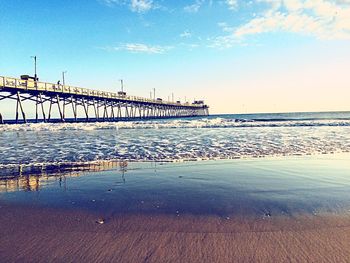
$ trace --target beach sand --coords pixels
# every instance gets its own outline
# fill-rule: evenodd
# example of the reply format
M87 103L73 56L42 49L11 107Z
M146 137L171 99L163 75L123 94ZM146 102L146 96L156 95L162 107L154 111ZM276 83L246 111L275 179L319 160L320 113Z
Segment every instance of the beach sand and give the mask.
M78 210L65 210L14 205L2 203L0 207L0 262L7 262L350 262L350 214L299 215L291 217L287 216L258 218L248 217L221 217L209 215L195 215L137 214L131 215L123 214L104 218L104 224L95 223L100 215Z

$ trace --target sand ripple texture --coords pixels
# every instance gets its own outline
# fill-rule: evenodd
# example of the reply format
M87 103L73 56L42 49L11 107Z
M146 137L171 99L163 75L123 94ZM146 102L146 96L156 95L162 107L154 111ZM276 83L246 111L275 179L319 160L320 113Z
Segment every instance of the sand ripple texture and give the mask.
M311 120L239 120L231 118L208 117L210 118L177 120L145 121L109 123L48 124L44 123L0 126L0 167L7 167L20 164L35 164L77 162L89 162L99 160L165 161L174 161L212 159L224 159L248 157L276 156L285 155L303 155L325 153L350 152L350 120L341 119Z

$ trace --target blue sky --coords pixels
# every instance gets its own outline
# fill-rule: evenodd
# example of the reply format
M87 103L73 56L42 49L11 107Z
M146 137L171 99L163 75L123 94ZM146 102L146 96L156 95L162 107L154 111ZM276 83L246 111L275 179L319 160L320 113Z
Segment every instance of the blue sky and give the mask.
M113 91L119 87L118 80L123 77L127 93L134 95L147 96L154 87L158 96L165 99L173 93L176 99L205 99L215 113L264 112L338 110L349 110L350 84L349 76L350 60L350 0L254 0L250 1L220 0L167 1L163 0L88 0L81 1L59 0L34 0L30 1L0 0L0 56L0 75L15 76L33 72L32 55L38 55L38 74L41 81L55 82L61 78L61 72L65 69L68 84L90 88Z

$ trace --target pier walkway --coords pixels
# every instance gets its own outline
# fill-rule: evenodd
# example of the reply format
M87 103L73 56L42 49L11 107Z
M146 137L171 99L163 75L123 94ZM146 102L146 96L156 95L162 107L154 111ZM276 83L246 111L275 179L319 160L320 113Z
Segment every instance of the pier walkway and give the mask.
M46 122L59 121L63 122L68 118L72 121L80 121L79 113L81 113L84 121L111 121L141 119L164 118L187 117L204 116L209 115L209 107L202 101L195 101L192 103L187 103L164 101L160 98L152 99L134 96L129 96L124 92L115 93L76 87L72 86L35 81L32 77L21 76L21 79L0 76L0 123L5 123L1 112L1 101L6 100L16 100L15 119L15 123L23 123L27 122L25 108L22 102L29 101L34 102L35 110L35 121L42 121ZM53 119L52 116L54 110L58 111L59 118Z

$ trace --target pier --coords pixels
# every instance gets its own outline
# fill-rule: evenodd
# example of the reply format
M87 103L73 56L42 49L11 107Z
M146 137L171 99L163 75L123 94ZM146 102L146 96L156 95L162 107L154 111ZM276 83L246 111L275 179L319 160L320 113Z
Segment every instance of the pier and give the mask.
M209 115L209 107L202 101L195 101L192 103L175 101L165 101L159 98L153 99L127 95L125 92L109 92L89 89L53 83L40 82L35 78L24 75L20 78L4 77L0 76L0 124L6 122L1 113L1 101L8 100L16 100L16 105L14 110L15 116L14 123L26 123L28 120L23 102L27 101L31 101L34 107L35 115L34 121L41 122L89 121L113 121L147 119L206 116ZM59 118L51 118L54 111L58 114ZM82 112L83 118L79 117L79 112Z

